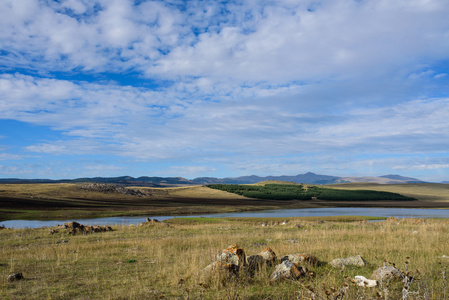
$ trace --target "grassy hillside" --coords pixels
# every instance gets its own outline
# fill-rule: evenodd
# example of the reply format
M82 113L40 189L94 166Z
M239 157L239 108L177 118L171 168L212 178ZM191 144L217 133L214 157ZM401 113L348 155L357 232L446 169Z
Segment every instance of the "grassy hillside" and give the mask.
M357 274L370 278L374 269L384 265L394 264L403 271L407 269L419 279L411 285L410 290L413 294L407 299L442 299L449 294L447 276L449 257L449 220L393 220L382 222L360 222L364 218L339 217L314 219L310 218L290 218L287 225L273 225L285 219L228 219L198 218L193 220L178 218L169 221L170 226L155 224L127 227L121 226L113 227L114 231L87 234L71 235L62 230L54 234L49 234L49 229L0 230L0 299L274 299L311 299L310 289L324 300L349 283L348 290L342 299L401 299L403 282L393 282L380 288L365 288L355 286L351 281ZM249 256L258 253L267 247L271 247L278 257L295 253L308 253L317 257L324 264L318 265L303 265L312 273L298 280L273 282L268 279L274 267L262 268L251 277L242 273L236 279L204 274L203 269L216 259L216 255L231 244L238 244ZM326 264L334 258L361 255L369 264L364 267L334 268ZM15 282L9 282L6 277L13 272L21 272L25 279ZM265 221L269 226L262 227L260 222Z
M60 219L101 217L129 215L161 215L233 212L248 210L332 206L399 207L412 207L449 208L449 184L410 184L392 185L358 184L344 184L325 186L339 189L384 191L398 193L418 199L418 201L355 201L290 200L254 199L201 186L196 186L172 188L151 188L137 187L129 189L138 189L146 196L138 196L119 193L107 193L81 189L76 184L0 184L0 220L17 219ZM269 183L283 183L281 182L266 182L255 186L259 186ZM313 185L304 185L304 189L307 189Z
M268 201L261 203L256 200L228 193L199 186L172 188L137 188L146 196L136 196L119 193L106 193L81 189L76 184L2 184L0 188L0 220L15 219L60 219L100 217L127 215L160 215L232 212L260 209L274 209L288 204L280 202L275 203Z

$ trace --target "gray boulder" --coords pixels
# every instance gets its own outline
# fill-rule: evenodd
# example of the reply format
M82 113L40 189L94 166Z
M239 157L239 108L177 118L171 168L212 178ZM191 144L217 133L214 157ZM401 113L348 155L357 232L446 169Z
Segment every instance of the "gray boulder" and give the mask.
M13 273L8 276L8 281L12 282L15 281L21 280L25 278L23 277L22 273Z
M383 266L373 271L372 277L370 278L379 282L384 281L398 280L402 280L403 276L403 275L400 270L392 266Z
M281 258L281 262L285 261L289 261L298 264L318 265L322 263L314 256L310 254L306 253L297 253L295 254L289 254Z
M283 261L282 263L277 265L273 273L271 274L270 279L273 281L285 279L295 280L308 274L308 270L304 267L292 262L288 261Z
M247 258L247 264L248 262L247 269L248 271L251 276L254 275L255 271L259 270L262 266L272 266L277 261L277 257L274 251L269 247L267 247L261 252L255 255L252 255Z
M345 258L336 258L329 262L330 265L336 268L344 268L342 267L353 265L353 266L362 267L366 266L367 263L366 262L360 255L356 255L358 256L354 256Z

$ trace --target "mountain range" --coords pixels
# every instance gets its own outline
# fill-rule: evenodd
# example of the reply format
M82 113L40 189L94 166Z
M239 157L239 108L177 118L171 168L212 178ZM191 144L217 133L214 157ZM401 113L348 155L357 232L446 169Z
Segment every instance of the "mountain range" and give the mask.
M415 178L406 177L398 175L387 175L375 177L344 177L316 174L308 171L307 173L294 176L268 176L262 177L254 175L231 178L200 177L191 180L180 177L150 177L144 176L136 178L130 176L112 177L99 177L55 180L47 179L26 179L10 178L0 179L0 183L8 183L12 184L25 183L70 183L91 182L106 183L125 186L160 187L181 186L185 185L228 184L251 184L269 180L284 181L297 183L316 184L329 184L359 182L365 182L383 184L423 183L425 182Z

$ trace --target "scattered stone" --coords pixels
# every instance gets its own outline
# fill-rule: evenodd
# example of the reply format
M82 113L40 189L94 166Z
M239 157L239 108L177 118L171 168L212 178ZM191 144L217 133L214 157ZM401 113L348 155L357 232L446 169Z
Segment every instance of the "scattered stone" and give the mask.
M262 242L254 242L256 243L252 243L251 245L257 247L264 246L268 245L266 243Z
M80 189L97 192L106 193L115 193L134 196L142 197L147 196L151 196L150 194L144 193L140 190L136 189L122 187L111 184L99 183L81 183L76 186Z
M314 256L310 254L306 253L297 253L295 254L290 254L285 256L281 258L281 262L285 261L289 261L298 264L318 265L322 263Z
M357 275L356 277L355 275L355 280L358 286L369 287L373 287L377 286L377 282L376 280L372 280L368 279L363 276Z
M305 268L289 261L283 261L282 263L277 265L273 273L271 274L270 278L272 281L286 279L291 279L295 280L308 274L308 270Z
M22 273L13 273L8 276L8 281L12 282L15 281L21 280L25 278L23 277Z
M356 255L358 256L354 256L345 258L336 258L329 262L330 265L337 268L342 268L346 266L352 265L360 267L362 267L366 266L366 262L360 255Z
M53 229L50 230L50 234L54 234L59 232L59 230L66 230L68 234L70 234L74 235L80 233L87 233L98 232L113 231L112 227L108 226L98 226L84 225L74 221L72 222L67 222L62 225L59 225Z
M388 281L396 279L397 280L402 280L403 276L403 275L400 270L392 266L384 266L375 270L372 274L371 279L379 281Z
M286 242L289 243L298 243L298 240L294 239L287 239Z

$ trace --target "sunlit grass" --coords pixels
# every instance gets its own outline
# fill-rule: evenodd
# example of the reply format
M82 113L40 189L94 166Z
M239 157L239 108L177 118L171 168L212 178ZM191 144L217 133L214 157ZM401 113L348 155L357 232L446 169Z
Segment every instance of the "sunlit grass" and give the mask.
M164 296L168 299L184 299L187 290L192 300L200 296L205 299L230 299L237 294L243 299L297 299L299 290L305 298L307 291L297 282L290 281L274 283L268 279L271 269L260 270L253 278L242 277L236 281L224 281L215 277L203 277L202 269L215 260L218 253L231 244L238 244L249 255L257 253L270 246L279 256L295 253L311 253L325 263L337 257L362 255L370 265L363 268L351 267L341 270L327 266L307 266L316 276L301 279L301 284L313 286L317 292L323 294L328 287L341 287L345 276L361 275L369 278L373 270L384 264L384 259L404 269L406 257L410 256L410 269L420 269L422 279L413 287L428 291L429 299L441 299L443 283L441 273L443 268L449 266L449 260L441 257L449 254L449 220L428 220L418 223L414 220L407 220L364 223L358 218L345 217L321 218L324 223L308 218L291 218L287 225L261 227L260 221L274 221L268 219L250 220L205 218L187 219L176 218L170 221L171 226L156 225L114 227L115 231L72 236L61 232L50 236L48 229L0 230L0 299L157 299ZM354 299L358 292L374 296L376 288L366 290L351 286L346 299ZM26 279L16 282L7 282L6 277L13 272L22 272ZM391 296L400 294L397 286L391 285ZM181 287L178 283L181 278L185 281ZM206 289L202 283L208 284Z

